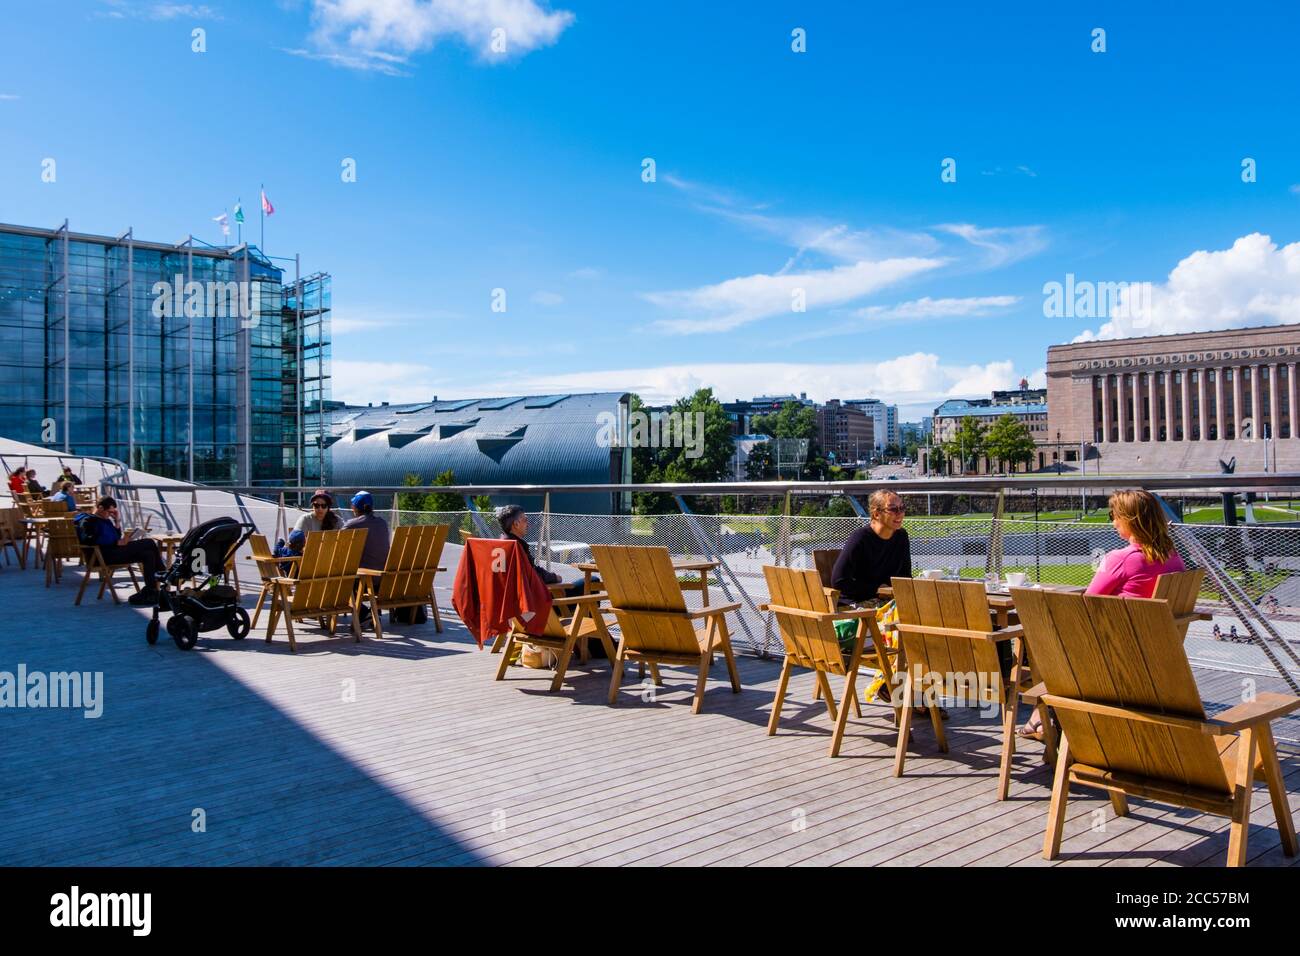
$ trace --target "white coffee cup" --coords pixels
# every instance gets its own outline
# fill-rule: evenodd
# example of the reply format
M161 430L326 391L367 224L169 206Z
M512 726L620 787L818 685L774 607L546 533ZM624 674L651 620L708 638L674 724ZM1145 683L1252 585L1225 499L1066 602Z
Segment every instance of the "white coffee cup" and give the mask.
M941 579L944 574L944 569L927 569L921 572L921 577L930 580Z
M1027 574L1023 572L1007 572L1005 576L1008 586L1013 587L1022 587L1026 585L1027 581Z

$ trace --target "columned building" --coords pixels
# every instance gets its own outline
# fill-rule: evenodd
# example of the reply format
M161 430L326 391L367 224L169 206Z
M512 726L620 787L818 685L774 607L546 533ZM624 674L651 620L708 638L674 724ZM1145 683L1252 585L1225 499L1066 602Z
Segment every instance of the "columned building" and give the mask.
M1297 419L1297 363L1300 359L1300 325L1269 327L1088 342L1050 347L1047 362L1049 433L1059 433L1063 442L1092 446L1086 466L1108 474L1171 472L1218 472L1218 461L1236 458L1236 471L1293 471L1300 468L1300 423Z

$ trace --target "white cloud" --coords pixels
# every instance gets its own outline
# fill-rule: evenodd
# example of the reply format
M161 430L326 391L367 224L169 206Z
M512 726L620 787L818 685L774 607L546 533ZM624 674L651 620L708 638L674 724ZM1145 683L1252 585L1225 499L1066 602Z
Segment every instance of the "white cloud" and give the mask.
M22 98L18 94L0 94L0 101L16 101Z
M593 267L583 267L570 272L567 278L582 280L594 280L603 277L604 273L601 269Z
M751 322L780 315L798 315L792 297L798 289L804 290L806 311L843 305L941 266L992 268L1011 263L1041 250L1046 244L1041 225L983 228L970 224L942 224L927 232L880 227L862 229L814 218L773 215L726 192L664 172L659 179L692 199L695 208L771 238L794 250L778 270L742 276L692 289L642 294L648 302L679 314L654 322L656 329L679 334L728 331ZM961 308L957 300L926 300L917 301L930 309ZM828 269L799 265L809 255L831 265ZM802 338L834 334L839 330L818 330ZM949 256L945 247L958 246L958 253ZM994 296L983 307L991 309ZM948 235L964 241L957 244Z
M441 309L431 309L418 312L392 311L382 308L372 308L364 305L332 310L330 317L331 335L342 336L372 332L377 329L404 327L410 331L428 330L440 322L464 322L467 317L462 313Z
M1268 236L1256 233L1238 238L1228 250L1194 252L1179 262L1164 283L1148 284L1149 295L1143 296L1135 284L1123 290L1107 321L1096 331L1085 331L1073 341L1085 341L1217 330L1300 322L1300 241L1279 248Z
M1045 368L1039 368L1027 376L1029 387L1035 389L1046 388L1047 384Z
M1038 225L982 228L968 223L936 225L936 229L959 237L981 250L984 268L995 268L1004 266L1028 257L1042 251L1047 245L1043 227Z
M406 56L431 49L442 39L456 37L478 53L480 60L490 62L515 58L540 47L552 45L574 20L573 12L548 10L536 0L313 0L314 42L322 51L371 57L382 54ZM496 30L504 31L505 52L492 50ZM345 66L353 65L341 59L333 61Z
M537 304L548 307L560 305L564 302L564 297L557 293L540 289L531 296L531 301Z
M928 296L890 306L872 306L857 310L854 314L863 318L877 320L919 320L923 319L983 316L1014 305L1020 301L1018 296L1003 295L995 296L932 299Z
M805 307L810 310L840 305L940 266L943 260L919 258L895 258L877 262L864 261L823 270L772 275L755 274L693 289L644 294L644 298L657 306L679 313L678 317L655 321L655 327L674 334L728 331L759 319L784 314L800 314L793 311L796 293L802 289Z
M133 0L100 0L108 9L96 12L98 16L116 19L146 19L162 21L168 21L180 18L207 20L219 20L223 18L216 9L205 4L193 4L162 2L133 2Z
M387 401L397 403L431 400L437 391L438 373L429 366L413 363L377 361L359 361L335 358L332 363L331 391L334 399L353 404Z
M364 51L358 54L307 50L300 48L280 48L282 52L302 58L326 62L336 66L362 71L375 72L394 77L407 77L413 75L409 72L401 69L395 64L405 62L399 58L376 54L370 51Z

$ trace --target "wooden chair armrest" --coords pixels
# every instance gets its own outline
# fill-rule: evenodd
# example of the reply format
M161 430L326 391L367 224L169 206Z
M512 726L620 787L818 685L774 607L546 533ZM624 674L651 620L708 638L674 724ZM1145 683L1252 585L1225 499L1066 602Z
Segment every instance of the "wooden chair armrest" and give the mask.
M1219 734L1233 733L1258 724L1270 722L1300 708L1300 697L1265 692L1258 694L1255 700L1239 704L1209 719L1207 732Z
M561 583L549 584L546 585L547 589L555 596L562 596L563 592L567 591L570 586L569 584L562 582Z
M296 555L279 557L271 556L261 556L253 555L252 558L255 562L264 563L296 562L302 560L302 555Z
M298 583L298 579L294 578L277 576L271 579L273 583L289 585L294 585Z
M1221 725L1185 717L1181 717L1144 710L1097 703L1047 694L1043 694L1039 699L1042 703L1057 709L1069 710L1117 718L1136 722L1166 726L1173 728L1211 734L1221 734L1229 731Z
M904 622L898 622L897 629L902 633L928 634L942 636L963 637L973 639L983 639L994 643L1022 636L1024 627L1018 625L993 631L985 631L912 624Z
M711 605L692 611L688 611L686 615L688 620L695 620L739 610L741 606L739 602L734 602L722 605Z
M1046 690L1045 683L1041 681L1033 686L1020 692L1020 696L1028 702L1034 702L1042 698L1047 694Z
M360 575L375 577L379 577L383 575L384 571L375 569L363 568L358 568L357 574Z
M593 603L597 603L608 598L607 592L596 592L598 593L570 596L561 596L553 597L552 601L553 605L572 605Z

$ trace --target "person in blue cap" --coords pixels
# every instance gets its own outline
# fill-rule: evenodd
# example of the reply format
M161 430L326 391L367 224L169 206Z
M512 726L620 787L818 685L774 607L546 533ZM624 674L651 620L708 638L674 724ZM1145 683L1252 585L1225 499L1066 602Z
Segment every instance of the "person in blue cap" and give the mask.
M354 517L345 522L344 529L365 528L367 533L360 560L360 567L377 570L383 570L388 556L390 545L390 534L388 525L384 519L375 514L372 495L366 491L360 491L351 498L351 505Z

